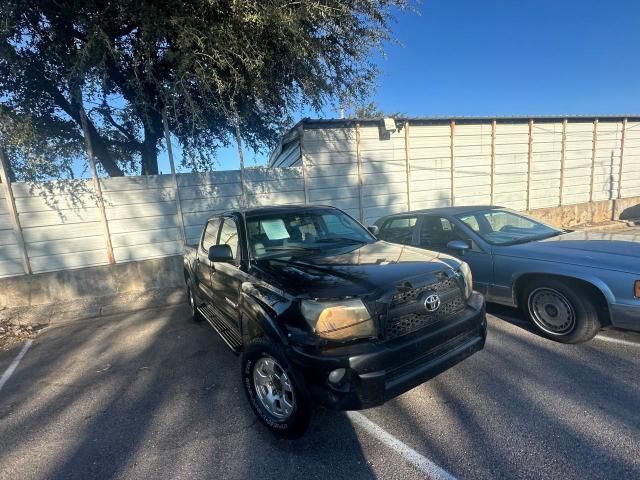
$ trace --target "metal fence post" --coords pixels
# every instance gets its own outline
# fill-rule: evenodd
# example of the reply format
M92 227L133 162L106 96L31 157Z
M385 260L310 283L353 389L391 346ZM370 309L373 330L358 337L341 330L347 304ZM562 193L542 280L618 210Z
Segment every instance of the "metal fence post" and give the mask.
M304 194L305 201L304 202L306 206L309 202L309 197L307 181L307 173L306 156L304 142L304 126L302 122L298 127L298 134L302 167L302 174Z
M491 181L490 189L491 187L490 203L493 205L495 201L495 195L496 157L496 121L495 119L491 121L491 171L490 169L491 178L490 183Z
M568 119L564 118L562 124L562 135L561 156L560 179L559 204L559 206L563 206L564 176L565 172L566 152L566 132Z
M361 223L364 223L364 218L363 195L362 188L363 184L362 177L362 170L361 147L360 124L356 123L355 129L356 137L357 174L358 180L358 188L359 210L359 219Z
M450 125L450 168L451 172L450 181L451 196L450 200L451 206L455 206L455 138L456 122L453 120L451 120Z
M593 203L595 184L595 177L596 159L597 139L597 135L598 119L594 119L593 124L592 149L591 173L589 201Z
M173 178L175 191L175 198L177 211L178 223L180 230L183 247L187 244L185 228L179 188L175 166L173 153L168 124L168 120L166 111L166 107L162 112L163 120L164 134L166 143L172 178Z
M5 151L2 145L0 145L0 179L5 193L5 197L14 232L15 233L17 245L20 251L23 265L24 272L27 274L31 274L32 272L24 239L18 213L16 208L15 201L8 174L8 160L6 156Z
M406 178L407 200L407 210L411 212L411 178L410 155L410 148L409 144L410 138L410 125L408 120L405 120L404 125L404 136L405 158L405 174Z
M622 183L623 175L624 157L624 153L625 139L628 119L624 117L623 121L621 141L620 154L619 170L618 174L617 199L622 198Z
M529 128L528 131L528 156L527 163L528 161L527 178L526 205L526 210L529 211L531 202L531 192L532 170L532 164L533 142L533 134L534 120L530 119L528 123Z
M86 114L82 106L80 109L80 118L87 148L88 159L92 174L98 209L99 209L108 260L110 264L116 264L115 260L106 213L101 187L97 172L94 156L93 147L91 142Z

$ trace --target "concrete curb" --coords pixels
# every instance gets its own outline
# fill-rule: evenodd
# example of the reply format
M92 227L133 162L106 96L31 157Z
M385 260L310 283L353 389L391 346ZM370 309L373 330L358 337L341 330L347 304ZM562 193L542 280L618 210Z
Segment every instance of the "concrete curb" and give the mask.
M606 230L612 230L624 228L629 226L628 222L622 221L614 221L610 222L598 224L586 225L578 225L566 228L578 231L586 231L599 230L597 231Z
M179 305L186 302L185 288L160 288L146 291L134 292L96 297L82 297L74 300L43 305L8 308L0 311L0 320L23 325L53 325L88 319L138 311L165 306Z

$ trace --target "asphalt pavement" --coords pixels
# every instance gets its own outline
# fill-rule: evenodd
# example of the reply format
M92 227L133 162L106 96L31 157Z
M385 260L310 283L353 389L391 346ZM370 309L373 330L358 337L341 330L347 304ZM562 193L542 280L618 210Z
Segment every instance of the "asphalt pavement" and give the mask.
M640 334L610 330L587 344L571 346L554 343L533 334L512 309L491 307L487 348L438 377L381 407L363 411L365 424L344 413L319 410L306 437L296 441L277 440L257 422L244 397L240 384L239 361L207 325L190 322L186 305L74 322L45 330L34 341L0 391L0 478L110 478L317 479L425 478L416 457L461 479L532 478L593 479L640 478ZM0 354L0 376L11 366L23 345Z

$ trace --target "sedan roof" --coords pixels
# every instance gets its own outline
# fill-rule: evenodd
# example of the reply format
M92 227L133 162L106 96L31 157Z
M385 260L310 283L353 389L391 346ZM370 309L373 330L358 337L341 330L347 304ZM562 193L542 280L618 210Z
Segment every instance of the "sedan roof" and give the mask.
M414 210L407 212L388 215L382 218L391 218L400 216L420 214L429 214L452 215L456 215L468 213L472 213L478 211L490 209L503 209L504 207L492 205L475 205L471 206L465 206L443 207L432 208L428 209Z

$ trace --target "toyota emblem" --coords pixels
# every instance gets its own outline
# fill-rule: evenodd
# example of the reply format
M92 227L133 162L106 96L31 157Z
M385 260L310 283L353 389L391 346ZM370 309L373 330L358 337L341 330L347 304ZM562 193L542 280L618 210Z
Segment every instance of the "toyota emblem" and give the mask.
M433 312L437 311L440 306L441 302L439 296L436 294L430 294L425 298L424 305L427 312Z

